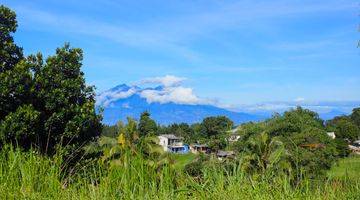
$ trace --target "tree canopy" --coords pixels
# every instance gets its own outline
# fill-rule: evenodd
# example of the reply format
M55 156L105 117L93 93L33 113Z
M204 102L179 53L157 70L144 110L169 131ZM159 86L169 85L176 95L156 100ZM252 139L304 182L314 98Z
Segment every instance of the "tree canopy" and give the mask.
M1 33L0 60L0 133L1 143L10 143L18 145L25 148L34 147L45 153L53 153L57 146L61 146L69 148L81 146L100 134L101 130L101 116L95 112L94 88L86 85L83 72L81 70L83 55L82 50L78 48L71 48L69 44L65 44L64 47L56 49L56 53L44 60L41 53L23 58L22 49L15 44L12 35L16 30L17 24L15 13L2 5L0 8L0 29Z
M208 117L203 120L201 124L201 130L203 134L209 137L218 135L230 130L233 126L233 122L228 118L225 116L218 116L216 117Z
M156 122L152 119L150 117L150 113L146 111L141 114L139 122L139 128L140 136L144 136L152 134L154 135L156 134L157 126Z

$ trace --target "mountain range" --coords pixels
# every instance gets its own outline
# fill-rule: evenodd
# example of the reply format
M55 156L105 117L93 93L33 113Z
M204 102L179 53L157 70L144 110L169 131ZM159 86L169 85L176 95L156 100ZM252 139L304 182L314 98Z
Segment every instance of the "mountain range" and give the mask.
M201 99L194 95L190 89L179 86L170 86L162 85L154 87L150 87L142 88L138 86L131 86L122 84L98 94L97 97L97 108L103 108L103 123L110 125L116 124L120 120L125 122L127 117L138 119L142 112L146 111L150 112L152 118L158 123L164 125L174 123L191 123L201 122L205 117L222 115L228 117L236 124L252 121L258 121L263 120L269 117L275 112L282 113L285 111L300 105L308 109L318 112L322 119L327 120L336 116L349 114L354 107L358 107L360 103L356 101L352 102L285 102L276 102L243 106L236 110L228 110L217 106L212 102Z
M144 91L151 91L161 93L164 89L161 85L153 88L141 88L137 86L130 86L123 84L101 93L97 97L97 106L103 108L103 121L105 124L112 125L120 120L125 122L127 117L138 119L141 113L145 111L150 112L151 116L157 123L166 125L166 124L186 122L187 123L192 123L201 122L205 117L222 115L230 118L236 124L264 119L264 116L245 113L243 112L237 112L231 111L209 104L184 104L171 102L151 102L143 95Z

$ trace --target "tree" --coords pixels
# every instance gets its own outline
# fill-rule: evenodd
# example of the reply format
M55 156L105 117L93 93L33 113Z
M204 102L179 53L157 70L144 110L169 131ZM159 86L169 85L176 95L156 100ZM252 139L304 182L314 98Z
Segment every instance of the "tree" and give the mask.
M116 125L108 125L104 124L103 127L101 135L103 136L112 137L116 137L118 133L118 126Z
M271 176L286 173L284 174L289 175L291 171L291 166L288 160L289 155L287 152L283 143L279 138L275 137L270 137L267 133L263 132L261 133L255 134L249 137L249 141L247 139L245 151L241 154L243 162L241 167L246 171L252 173L259 173Z
M249 138L261 133L265 131L266 127L267 128L265 123L261 122L257 123L251 122L243 124L237 128L237 134L239 134L240 138L238 141L234 142L230 147L238 152L241 152L245 150L247 145L247 140L248 142Z
M16 64L21 60L23 59L23 57L22 48L18 47L14 42L12 35L16 30L17 27L16 14L8 8L2 5L0 7L0 44L1 42L0 49L0 73L4 72L4 71L13 69Z
M125 127L125 135L127 139L130 143L132 143L136 142L139 138L139 132L137 128L137 122L133 119L129 117L127 119L127 123Z
M99 135L102 127L100 122L102 117L95 112L94 87L86 86L83 72L81 70L83 54L81 49L75 48L70 48L69 44L57 49L55 55L49 57L44 61L40 53L24 58L22 54L22 50L14 44L11 34L15 32L17 24L15 13L2 5L0 8L0 29L1 33L0 60L0 137L3 138L3 142L7 142L27 148L31 146L37 147L42 152L48 154L52 154L59 145L73 150L86 143Z
M31 76L30 72L27 66L23 63L19 65L19 62L23 60L23 56L22 49L15 44L12 35L16 30L17 27L16 14L8 8L1 5L0 8L0 81L0 121L4 119L7 114L14 111L27 100L30 99L29 95L29 91Z
M233 123L230 119L225 116L218 116L216 117L208 117L203 120L201 124L201 132L205 135L209 137L214 136L225 133L225 132L229 130L233 127Z
M333 119L327 122L327 126L328 130L335 131L336 137L336 138L340 139L353 141L359 138L360 136L360 131L359 127L348 117L346 116L342 116L340 117L336 117Z
M162 126L158 127L157 133L158 135L163 134L174 134L177 136L182 137L184 138L184 142L188 143L195 142L194 139L194 130L186 123L181 123L179 124L175 123L168 126Z
M32 105L25 105L19 107L16 111L9 114L5 118L0 125L0 141L4 141L8 143L19 144L28 148L31 146L31 141L35 141L39 123L40 119L40 113L34 109Z
M45 63L41 65L42 61L38 60L32 63L37 63L37 69L34 75L34 87L36 98L34 104L37 109L41 111L41 117L43 121L43 130L39 138L47 138L46 146L43 142L39 145L47 152L49 146L53 147L58 144L64 146L81 145L95 137L99 136L101 131L101 116L97 115L95 110L94 87L86 86L83 72L81 70L81 62L83 57L82 50L77 48L70 48L70 44L65 44L64 48L58 48L55 55L48 58Z
M302 107L296 107L298 108L287 111L281 116L282 115L276 115L270 119L266 121L268 129L270 135L275 136L281 136L285 137L301 132L304 128L309 127L316 127L320 129L324 129L324 123L317 113L310 110L301 108Z
M353 108L352 114L350 116L351 120L360 128L360 108L355 108L354 110Z
M150 118L150 113L146 111L142 113L140 117L139 126L138 124L140 136L145 136L153 134L155 134L157 129L157 125L155 121Z
M245 152L251 164L260 157L260 168L267 168L268 159L270 154L269 147L272 140L280 141L287 155L286 160L290 165L293 171L292 176L297 183L304 175L314 178L323 175L325 170L329 169L336 160L339 154L337 148L342 144L338 144L326 134L325 127L322 120L319 118L318 114L312 111L298 107L298 108L287 111L282 115L278 114L267 120L256 124L247 124L238 128L241 134L241 138L234 146L241 154ZM269 153L258 153L260 151ZM282 162L281 166L286 164ZM280 166L276 164L275 166Z

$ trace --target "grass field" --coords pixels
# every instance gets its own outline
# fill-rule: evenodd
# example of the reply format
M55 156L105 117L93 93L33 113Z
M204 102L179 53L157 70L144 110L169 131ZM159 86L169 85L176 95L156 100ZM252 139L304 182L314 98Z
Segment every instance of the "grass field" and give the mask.
M63 162L61 157L49 158L41 156L34 152L24 152L8 149L0 151L0 199L59 199L63 200L74 199L163 199L256 199L360 199L360 180L355 178L356 171L359 167L359 158L351 158L343 160L328 173L335 177L340 178L350 176L355 179L347 180L343 179L323 181L315 184L308 180L304 180L303 184L293 188L285 176L268 180L260 178L255 179L247 177L240 169L235 170L231 175L225 174L221 170L208 168L201 179L195 179L184 174L181 169L184 165L196 157L192 154L174 155L177 162L175 168L165 166L159 169L146 165L142 157L136 156L126 156L123 166L113 167L95 166L86 169L83 173L79 172L70 177L64 177L61 172Z
M328 173L328 177L330 178L337 179L345 179L360 180L360 156L358 155L353 155L353 156L346 158L342 159L334 166L332 168Z
M175 154L174 153L173 158L175 161L175 168L179 169L183 169L185 166L185 165L189 163L195 159L197 155L196 155L192 153L188 153L186 154Z

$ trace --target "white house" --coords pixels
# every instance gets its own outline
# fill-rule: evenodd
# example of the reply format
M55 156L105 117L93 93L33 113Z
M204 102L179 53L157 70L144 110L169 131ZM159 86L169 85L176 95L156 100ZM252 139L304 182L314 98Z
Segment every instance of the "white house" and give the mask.
M231 135L227 138L228 142L235 142L239 140L240 139L240 135L237 133L239 129L239 127L236 127L236 128L229 131L227 132Z
M165 135L160 135L158 136L159 140L159 144L163 147L164 151L167 151L175 153L186 153L190 150L189 149L188 145L184 145L181 137L178 137L172 134L163 134Z
M337 138L336 137L335 132L327 132L327 135L333 139Z

